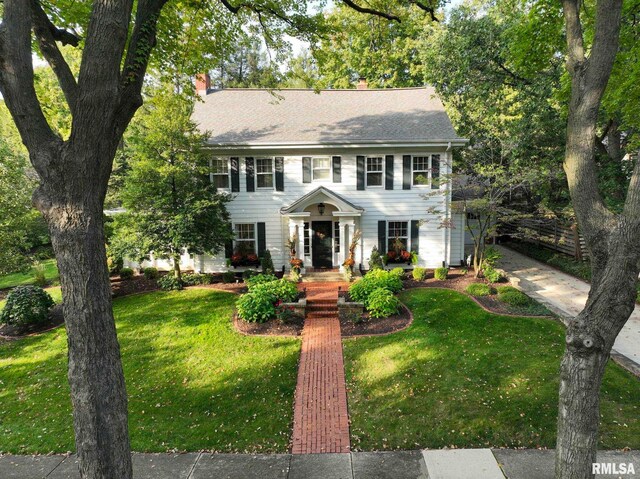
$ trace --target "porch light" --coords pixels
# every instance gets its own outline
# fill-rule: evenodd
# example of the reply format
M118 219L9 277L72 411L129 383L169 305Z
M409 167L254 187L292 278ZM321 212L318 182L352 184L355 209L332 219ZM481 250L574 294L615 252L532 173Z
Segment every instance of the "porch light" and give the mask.
M321 203L318 204L317 207L320 217L321 216L324 214L325 210L325 204L321 202Z

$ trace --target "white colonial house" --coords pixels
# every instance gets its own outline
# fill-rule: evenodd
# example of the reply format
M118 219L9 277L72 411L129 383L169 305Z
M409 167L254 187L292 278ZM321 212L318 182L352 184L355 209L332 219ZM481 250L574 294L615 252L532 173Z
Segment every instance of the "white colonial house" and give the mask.
M289 267L290 252L286 241L296 237L296 253L307 268L340 268L348 254L348 247L354 231L361 230L362 239L357 247L355 261L368 267L368 259L374 245L384 254L400 241L406 251L417 252L419 266L459 265L464 258L465 230L462 216L451 215L449 208L451 196L447 183L438 179L451 172L452 148L464 146L467 141L456 134L441 102L432 88L367 89L363 83L356 89L314 91L303 89L269 90L259 89L210 89L208 79L204 75L196 82L202 101L196 103L192 118L209 137L205 146L211 153L211 179L219 190L234 197L228 206L236 239L216 256L184 256L185 266L204 272L226 270L232 258L261 256L266 249L270 251L276 268ZM450 227L442 227L442 216L449 219Z

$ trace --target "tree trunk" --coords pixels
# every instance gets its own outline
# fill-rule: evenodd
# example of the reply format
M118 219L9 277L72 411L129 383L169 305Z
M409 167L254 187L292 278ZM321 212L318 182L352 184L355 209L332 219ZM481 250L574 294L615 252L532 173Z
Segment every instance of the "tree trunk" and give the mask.
M173 262L174 272L175 278L181 281L181 275L180 262L181 256L179 252L173 255Z
M39 187L34 196L34 203L43 214L48 224L60 274L68 349L68 374L73 412L76 449L80 460L80 471L82 479L132 479L132 470L127 415L127 396L112 307L111 286L107 268L102 206L106 187L98 183L96 176L83 171L71 173L71 169L61 166ZM80 154L69 153L63 148L57 159L59 165L68 165L73 161L91 165L99 163L110 151L99 153L100 147Z

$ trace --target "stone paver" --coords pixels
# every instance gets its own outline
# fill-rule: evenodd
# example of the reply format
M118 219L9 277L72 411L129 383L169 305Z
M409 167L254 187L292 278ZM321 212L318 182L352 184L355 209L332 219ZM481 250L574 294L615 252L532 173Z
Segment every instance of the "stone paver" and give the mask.
M585 282L512 250L508 248L497 246L502 255L498 265L507 272L515 285L565 319L577 316L583 308L586 302L590 285ZM635 310L618 336L614 345L613 350L633 362L636 366L640 366L640 306L636 305Z
M352 467L354 479L428 479L426 467L420 450L414 451L374 452L364 452L352 453Z
M295 397L292 448L292 454L335 453L347 453L350 449L346 388L340 328L336 310L337 294L337 283L307 283L307 306L310 311L307 315L302 335L302 344Z
M427 470L429 479L504 479L504 476L493 455L490 449L451 449L449 450L424 450L423 455Z

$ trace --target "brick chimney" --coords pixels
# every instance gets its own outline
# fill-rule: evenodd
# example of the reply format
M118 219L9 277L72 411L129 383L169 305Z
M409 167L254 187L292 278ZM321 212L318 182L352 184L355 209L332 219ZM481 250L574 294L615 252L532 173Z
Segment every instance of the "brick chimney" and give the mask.
M211 79L209 73L201 73L196 75L195 88L197 93L202 96L206 96L207 92L211 87Z
M360 77L357 85L357 89L360 90L367 90L368 88L368 86L366 78L362 77Z

